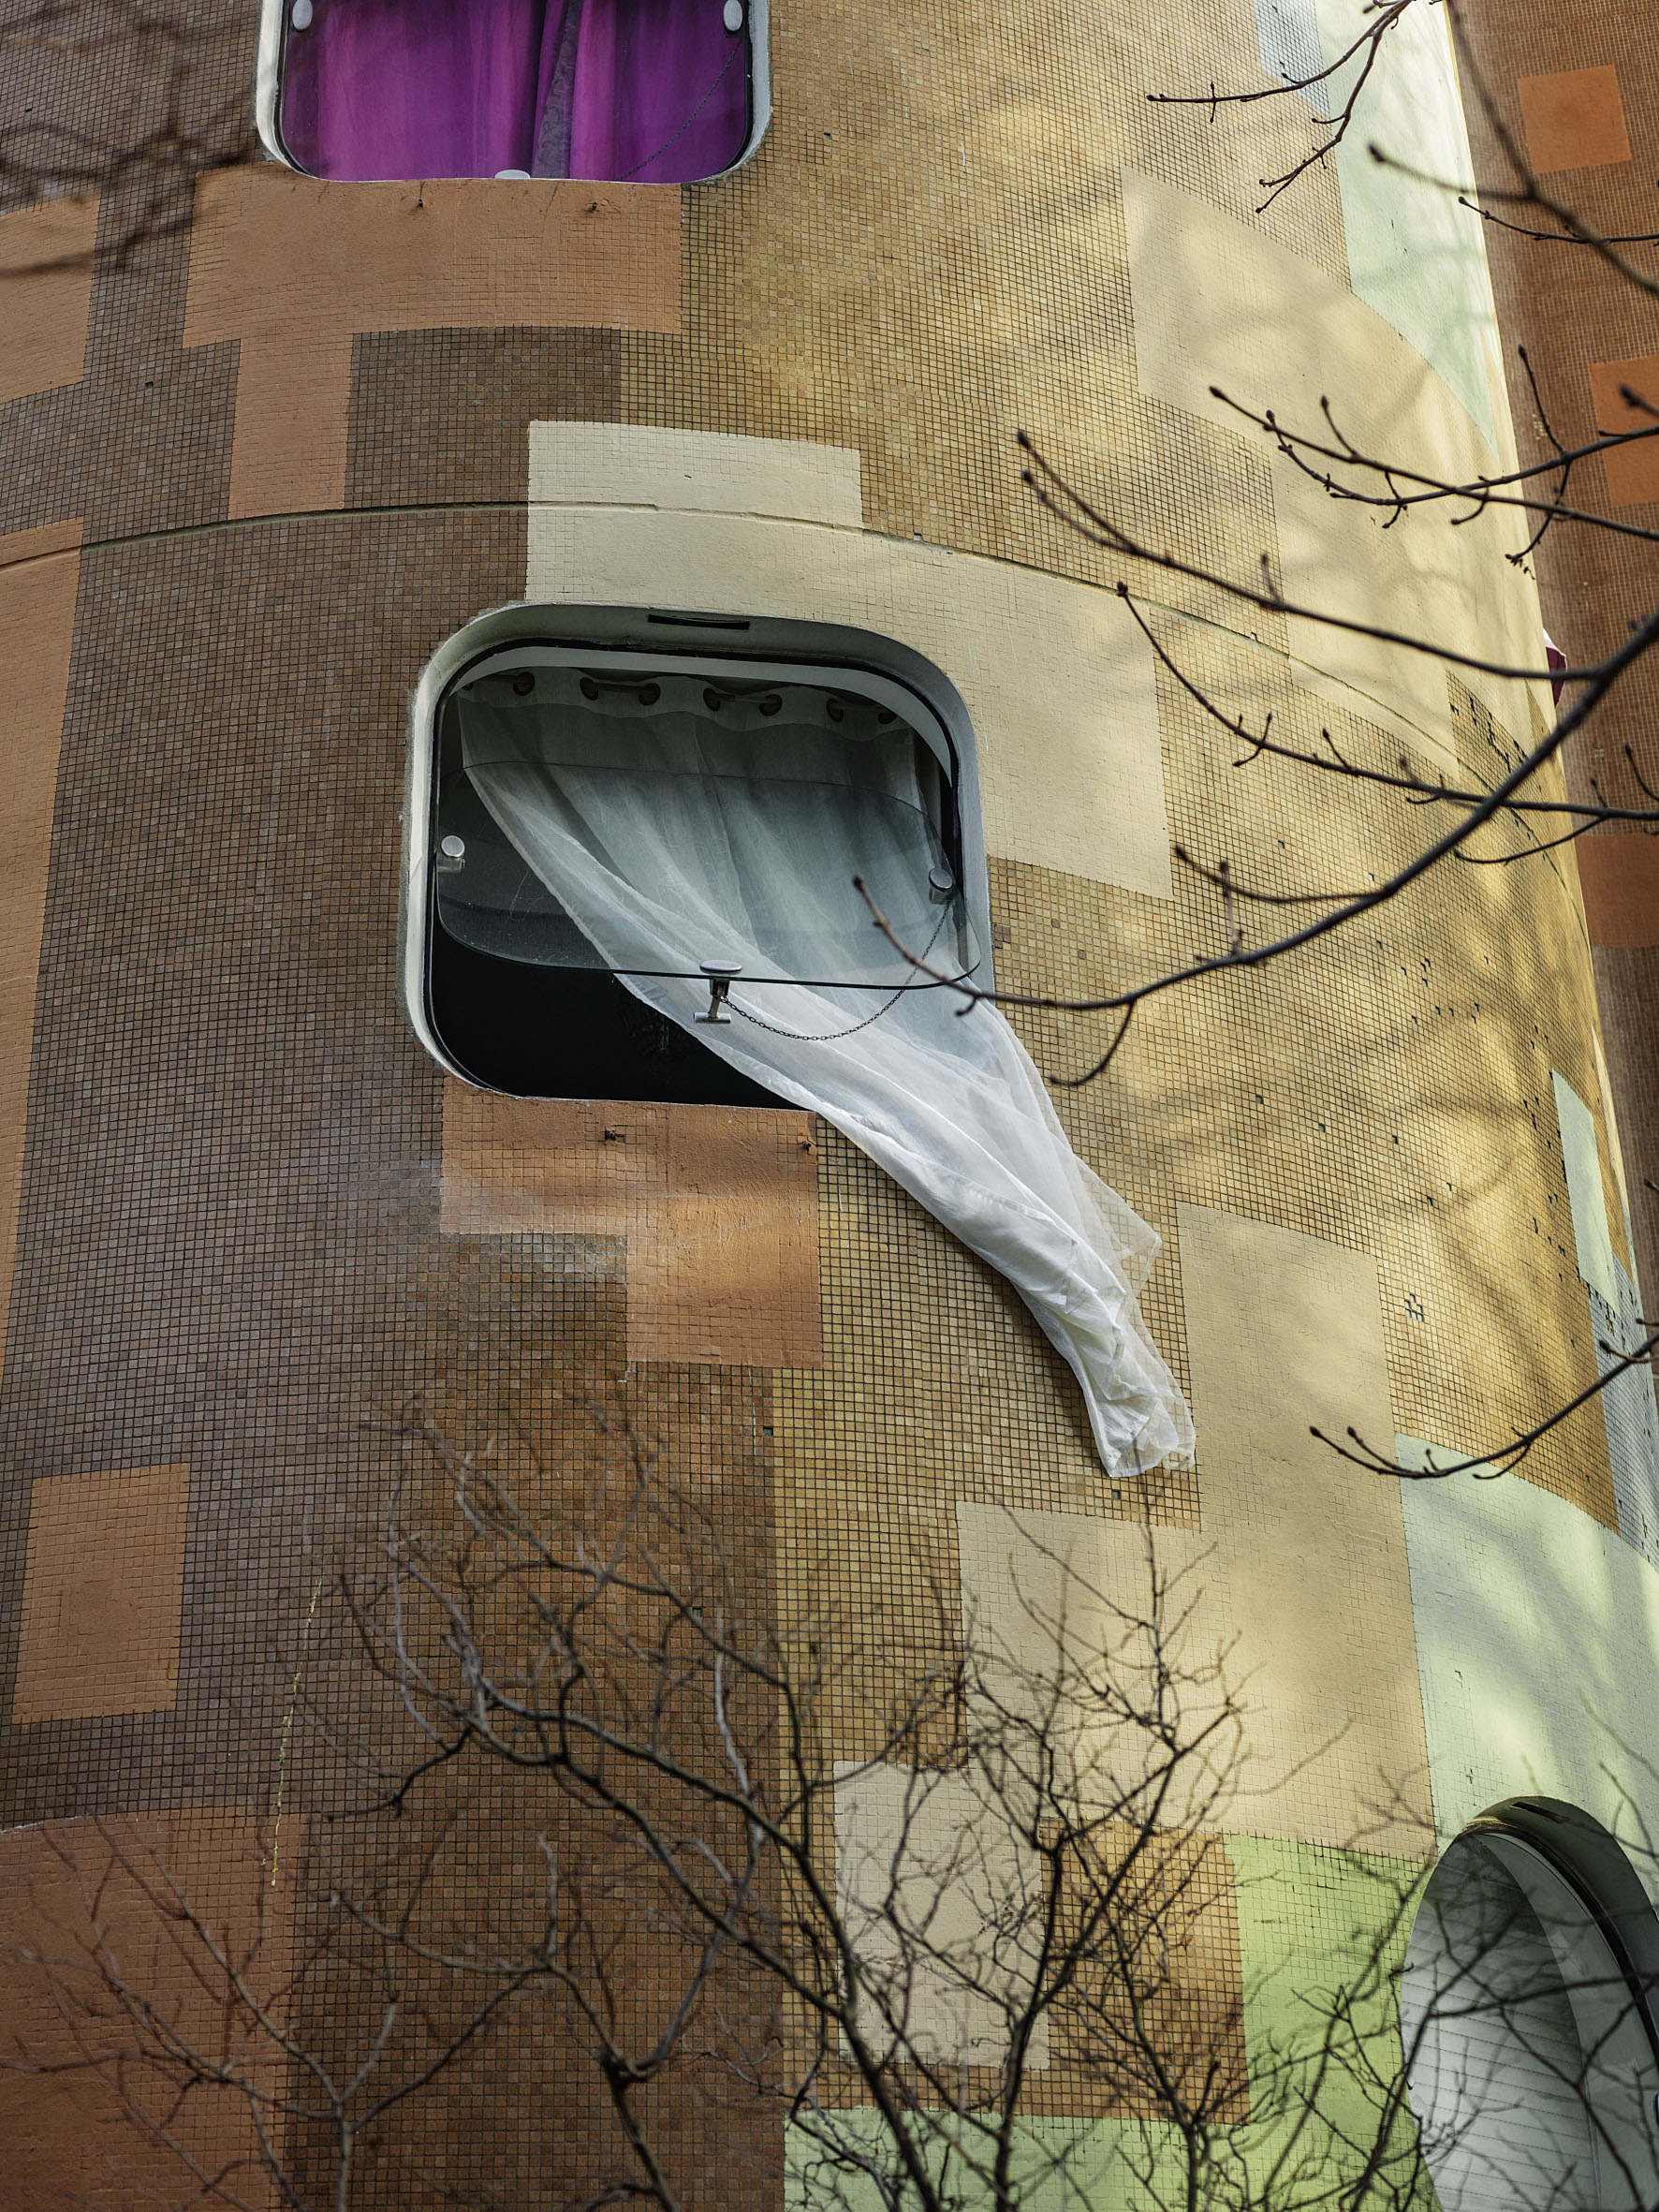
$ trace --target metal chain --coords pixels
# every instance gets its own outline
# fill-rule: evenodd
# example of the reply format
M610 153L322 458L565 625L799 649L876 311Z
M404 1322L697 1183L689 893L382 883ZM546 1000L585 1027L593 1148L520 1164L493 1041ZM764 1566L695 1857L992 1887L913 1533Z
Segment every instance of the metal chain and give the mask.
M902 984L890 998L868 1017L842 1031L827 1033L803 1033L782 1028L747 1010L727 995L727 1004L743 1019L771 1033L797 1041L835 1041L858 1033L889 1011L908 991L918 986ZM942 911L933 930L919 958L925 959L944 926L949 911L948 905Z
M911 986L902 985L890 999L859 1023L839 1032L824 1033L805 1033L792 1031L771 1024L747 1010L728 996L727 1003L743 1019L771 1033L798 1041L831 1041L845 1038L870 1025L891 1009Z

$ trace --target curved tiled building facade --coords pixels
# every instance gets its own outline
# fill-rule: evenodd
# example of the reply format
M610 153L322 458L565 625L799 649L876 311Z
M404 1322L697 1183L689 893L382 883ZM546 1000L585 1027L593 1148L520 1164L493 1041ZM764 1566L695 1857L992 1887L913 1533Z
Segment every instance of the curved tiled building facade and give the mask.
M141 177L0 214L0 730L12 789L0 998L0 1914L11 1947L76 1914L71 1874L128 1853L177 1867L242 1929L273 1913L301 1940L316 1898L452 1818L457 1897L510 1891L538 1819L482 1788L391 1825L344 1820L410 1751L353 1639L339 1577L363 1569L414 1426L527 1455L556 1496L580 1485L602 1398L731 1534L757 1608L835 1624L829 1757L869 1757L888 1702L969 1617L1012 1629L1020 1557L1064 1554L1130 1605L1149 1543L1239 1685L1247 1763L1214 1846L1183 2020L1251 2068L1366 1918L1373 1879L1415 1881L1473 1821L1518 1798L1579 1808L1637 1863L1657 1788L1640 1749L1659 1694L1659 1427L1645 1378L1592 1399L1501 1481L1398 1482L1346 1463L1309 1433L1356 1431L1406 1468L1489 1453L1586 1388L1635 1325L1653 1128L1641 854L1609 837L1498 868L1450 864L1300 954L1152 998L1101 1080L1069 1087L1110 1040L1102 1017L1012 1010L1076 1150L1162 1237L1140 1307L1194 1413L1197 1464L1108 1481L1074 1377L1014 1290L825 1120L790 1106L514 1096L464 1081L411 1017L404 853L411 700L433 656L489 610L595 608L699 611L893 640L953 685L973 725L996 984L1014 995L1094 996L1226 949L1226 919L1176 847L1268 891L1364 890L1418 849L1426 818L1396 794L1241 751L1188 688L1304 747L1490 788L1551 717L1549 686L1469 666L1542 667L1544 622L1577 663L1604 649L1646 571L1550 545L1534 582L1501 516L1460 531L1333 503L1238 411L1274 409L1466 479L1537 450L1503 364L1519 335L1559 378L1562 435L1588 430L1600 367L1643 354L1637 312L1551 296L1541 249L1484 252L1472 216L1350 146L1261 209L1261 187L1316 142L1299 96L1211 114L1145 95L1255 84L1349 36L1343 8L983 9L789 4L768 23L771 124L747 161L711 183L317 180L249 151L144 220ZM600 2084L526 2013L366 2146L356 2204L578 2202L620 2157ZM110 2097L79 2076L0 2075L17 2205L131 2205L177 2176ZM1613 69L1636 169L1595 151L1567 182L1624 229L1652 110L1648 31L1549 31L1484 12L1470 29L1501 101L1562 74ZM1088 545L1021 486L1020 430L1142 544L1388 632L1432 637L1461 662L1317 624ZM699 2091L672 2118L684 2204L781 2204L789 2132ZM1412 166L1445 174L1469 158L1445 26L1423 11L1377 73L1378 125ZM200 12L182 98L202 123L251 105L260 28L247 4ZM39 112L120 139L147 116L79 52L42 40L24 72ZM0 1978L7 2051L51 2054L57 2013L14 1949ZM339 1983L304 2027L345 2048L374 1998ZM118 1927L165 1993L180 1970L125 1892ZM1038 2100L1045 2126L1100 2116L1058 2062ZM1635 695L1594 743L1650 742ZM1513 815L1484 833L1494 854L1534 838Z

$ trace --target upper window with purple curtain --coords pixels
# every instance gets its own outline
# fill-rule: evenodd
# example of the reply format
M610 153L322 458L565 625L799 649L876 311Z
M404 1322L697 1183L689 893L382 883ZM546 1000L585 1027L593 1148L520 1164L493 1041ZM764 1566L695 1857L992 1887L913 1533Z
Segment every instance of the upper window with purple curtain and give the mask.
M744 0L269 0L261 58L261 125L269 148L304 171L330 179L374 180L511 176L670 183L708 180L736 166L758 140L767 120L763 1Z

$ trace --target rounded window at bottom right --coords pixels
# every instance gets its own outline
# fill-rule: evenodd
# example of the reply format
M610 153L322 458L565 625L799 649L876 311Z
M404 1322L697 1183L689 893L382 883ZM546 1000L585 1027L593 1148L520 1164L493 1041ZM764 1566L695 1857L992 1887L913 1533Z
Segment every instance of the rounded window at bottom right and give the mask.
M1500 1806L1454 1840L1431 1876L1408 1941L1400 2008L1408 2089L1427 2164L1445 2212L1633 2212L1659 2205L1659 2046L1652 2004L1659 1979L1659 1922L1631 1863L1608 1831L1572 1806L1534 1798Z

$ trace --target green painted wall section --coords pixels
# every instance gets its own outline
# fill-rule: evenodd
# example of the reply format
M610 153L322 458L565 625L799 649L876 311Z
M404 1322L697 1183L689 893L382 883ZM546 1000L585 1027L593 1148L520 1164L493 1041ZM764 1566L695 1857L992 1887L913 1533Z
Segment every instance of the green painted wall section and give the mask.
M1250 2206L1253 2212L1340 2202L1340 2186L1362 2180L1368 2160L1380 2153L1382 2175L1373 2202L1402 2211L1416 2196L1431 2212L1433 2196L1417 2177L1415 2126L1391 2104L1401 2059L1394 1981L1425 1869L1415 1862L1275 1839L1233 1835L1226 1840L1236 1878L1253 2112L1250 2122L1218 2133L1199 2201L1212 2206ZM1120 2121L1091 2123L1051 2118L1032 2120L1025 2129L1020 2199L1026 2212L1176 2212L1187 2203L1185 2147L1173 2128ZM799 2212L844 2205L849 2212L880 2212L886 2201L876 2184L843 2175L833 2185L808 2127L789 2130L790 2205ZM867 2110L832 2116L844 2143L880 2156L881 2129ZM982 2193L966 2185L962 2204L982 2202Z
M1659 1842L1659 1574L1626 1542L1574 1506L1516 1475L1482 1480L1466 1474L1401 1484L1435 1823L1443 1843L1492 1803L1516 1794L1544 1793L1579 1805L1617 1835L1658 1902L1659 1885L1649 1839ZM1460 1456L1401 1436L1398 1461L1408 1468L1452 1463Z
M1341 196L1352 288L1423 355L1463 406L1497 456L1498 452L1490 369L1501 358L1480 218L1450 192L1378 165L1367 149L1374 141L1390 158L1423 175L1471 189L1472 165L1444 11L1419 0L1387 33L1346 137L1332 156ZM1329 64L1372 22L1361 0L1314 0L1321 44ZM1363 56L1345 66L1331 82L1332 113L1341 111Z

